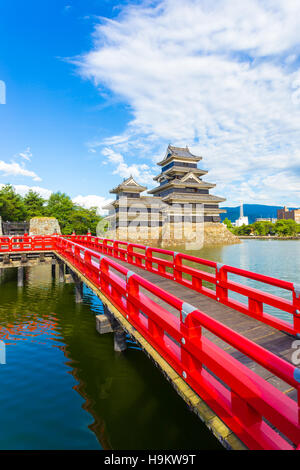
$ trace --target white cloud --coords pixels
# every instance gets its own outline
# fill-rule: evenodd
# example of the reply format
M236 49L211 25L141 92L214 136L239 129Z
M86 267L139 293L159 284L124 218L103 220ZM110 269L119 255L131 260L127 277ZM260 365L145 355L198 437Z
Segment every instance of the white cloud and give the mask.
M131 165L124 161L136 155L156 161L163 153L168 143L191 146L194 152L203 155L210 179L218 184L216 192L225 195L231 203L242 198L246 202L253 196L253 200L299 205L300 165L300 105L298 82L300 78L300 43L299 28L300 0L245 0L241 3L234 0L161 0L156 7L129 5L116 20L104 20L94 28L94 48L77 61L81 75L90 79L102 90L104 85L124 102L129 104L133 117L122 135L109 137L103 144L123 158L113 163L117 165L115 172L126 177L131 171L137 178L148 170L135 163ZM114 157L106 151L106 155L112 162Z
M28 161L30 161L32 156L31 150L28 146L24 152L21 152L17 155L20 157Z
M136 164L136 163L129 165L125 162L123 156L119 153L110 148L107 147L102 150L102 154L107 157L107 161L102 162L105 164L108 162L114 165L116 167L112 174L117 174L123 178L127 178L131 176L137 179L140 183L147 184L153 184L153 178L155 175L147 164Z
M92 207L97 207L98 211L98 214L102 215L106 215L106 211L103 210L103 206L104 206L113 200L111 199L107 199L103 197L95 195L89 195L85 196L79 195L74 198L73 197L73 202L79 205L88 209Z
M28 170L23 166L18 163L14 162L8 163L1 160L0 161L0 172L1 172L6 176L23 176L32 178L35 181L41 181L41 179L35 172Z
M29 190L36 192L45 199L48 199L52 193L52 191L45 188L43 188L39 186L17 185L13 185L14 188L17 194L24 196L28 193ZM4 183L0 183L0 188L4 187L5 185Z
M42 197L45 199L48 199L52 193L52 191L48 189L38 186L17 185L16 185L14 185L14 187L17 193L23 196L30 190L31 190L37 193Z
M102 207L109 203L113 201L113 199L108 199L104 197L96 195L88 195L84 196L82 195L78 195L72 199L73 202L79 205L88 209L92 207L97 207L99 215L105 215L107 211L103 211ZM47 201L53 192L53 191L39 186L17 185L13 185L14 188L17 194L20 194L23 198L27 194L29 190L36 192ZM4 183L0 183L0 189L6 185Z

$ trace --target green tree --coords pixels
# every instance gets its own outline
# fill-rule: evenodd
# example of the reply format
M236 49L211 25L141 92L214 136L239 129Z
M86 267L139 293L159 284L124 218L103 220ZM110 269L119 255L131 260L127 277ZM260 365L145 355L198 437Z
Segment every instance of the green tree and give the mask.
M88 209L82 207L76 204L74 204L70 197L64 193L58 192L52 194L48 200L45 212L48 216L57 218L58 220L63 234L70 234L74 231L79 234L86 234L90 229L92 233L96 235L96 227L101 218L101 217L97 215L97 208L95 207Z
M98 223L102 218L97 213L97 208L95 207L88 209L82 207L77 205L75 205L72 212L67 224L64 229L66 234L70 234L74 231L79 234L85 234L90 230L92 234L96 234L96 228Z
M278 220L275 225L275 233L280 236L294 236L298 233L298 228L296 222L293 220Z
M29 220L34 217L40 217L45 215L45 206L44 208L45 201L38 193L31 190L29 190L29 192L25 195L24 199L24 203L26 214L26 220Z
M270 223L272 222L264 221L260 221L262 222L254 222L252 225L252 229L254 234L260 236L265 236L273 233L274 231L274 224Z
M250 225L244 225L240 227L234 227L233 229L233 233L238 236L247 236L251 234L252 232L252 226Z
M230 220L226 217L223 222L227 227L228 229L232 229L233 228L231 220Z
M16 193L12 185L6 184L0 191L0 214L3 221L24 221L26 216L26 212L23 200L21 196Z
M62 232L65 233L65 229L68 225L73 210L75 206L71 199L67 194L59 192L51 194L50 198L49 198L46 206L45 215L50 217L54 217L58 219Z

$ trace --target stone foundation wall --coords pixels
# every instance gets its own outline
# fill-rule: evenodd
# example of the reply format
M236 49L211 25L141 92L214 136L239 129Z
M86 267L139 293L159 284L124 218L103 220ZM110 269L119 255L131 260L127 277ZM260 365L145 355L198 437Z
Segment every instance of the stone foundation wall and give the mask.
M205 246L222 245L236 244L241 243L240 239L229 231L226 226L220 223L204 223L204 232Z
M56 218L48 217L37 217L30 220L29 235L32 236L39 236L52 235L56 233L61 235L61 230L57 219Z
M220 223L205 223L196 227L194 223L186 224L183 230L181 224L177 224L168 223L161 227L155 227L151 228L143 227L139 227L119 228L114 231L107 231L105 237L108 238L132 242L151 246L167 248L168 247L181 247L185 245L186 249L195 250L200 249L204 246L224 245L241 243L239 239L228 230L226 226Z

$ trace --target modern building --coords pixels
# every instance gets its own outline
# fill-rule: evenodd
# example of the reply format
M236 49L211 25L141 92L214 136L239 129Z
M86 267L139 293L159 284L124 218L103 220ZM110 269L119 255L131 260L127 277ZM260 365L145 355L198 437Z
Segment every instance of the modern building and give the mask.
M297 223L300 224L300 209L293 209L289 210L285 205L283 209L281 209L277 210L277 216L278 220L293 220Z
M233 225L236 227L240 227L244 225L249 225L249 221L247 216L244 216L243 203L244 202L241 202L240 211L240 216L235 222Z
M124 240L133 240L142 239L150 244L173 245L177 243L182 245L191 234L202 231L207 238L213 239L217 242L234 243L238 242L237 238L221 223L220 213L227 212L218 205L226 200L223 198L209 193L217 185L201 180L208 172L198 168L198 163L202 158L191 153L188 147L182 148L169 145L164 158L157 165L161 167L161 171L154 179L158 186L148 191L148 195L141 195L147 188L138 184L132 176L110 191L110 193L116 194L116 200L103 208L110 211L106 219L110 224L108 236Z
M275 223L277 222L277 218L257 218L256 217L255 222L266 222Z

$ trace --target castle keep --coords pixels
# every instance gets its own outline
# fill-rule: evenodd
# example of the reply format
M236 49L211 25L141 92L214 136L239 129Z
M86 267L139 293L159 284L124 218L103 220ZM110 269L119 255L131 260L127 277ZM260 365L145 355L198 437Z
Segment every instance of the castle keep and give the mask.
M226 199L210 194L210 190L216 185L203 181L202 177L206 175L207 171L198 168L198 163L203 158L193 155L188 148L182 148L169 145L163 160L158 163L162 170L154 179L159 185L148 192L149 196L140 195L148 189L139 184L131 176L109 192L116 195L116 200L103 208L109 210L109 215L105 218L109 223L109 229L107 235L112 238L131 241L142 241L146 243L164 246L171 245L182 245L195 233L202 229L203 243L207 245L219 243L235 243L239 240L221 224L220 213L227 212L219 208L219 204Z

